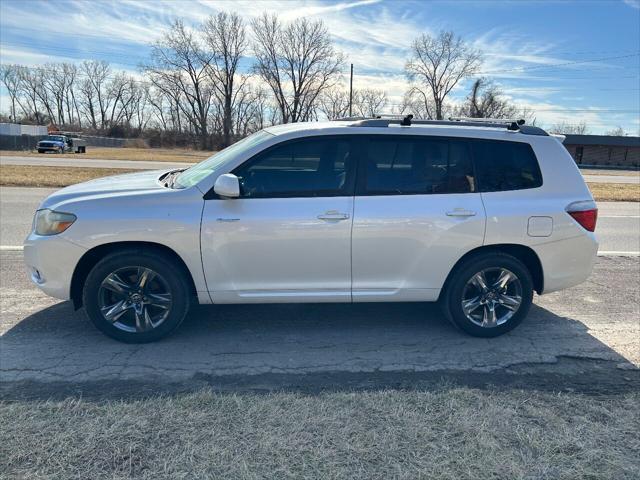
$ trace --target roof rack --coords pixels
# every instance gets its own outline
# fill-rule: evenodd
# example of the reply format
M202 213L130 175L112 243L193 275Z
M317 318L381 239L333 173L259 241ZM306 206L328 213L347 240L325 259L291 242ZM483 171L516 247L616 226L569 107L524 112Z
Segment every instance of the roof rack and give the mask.
M414 119L412 114L404 116L400 115L388 116L392 118L383 118L383 116L376 116L372 118L348 118L339 120L353 120L350 127L388 127L391 125L398 125L407 127L414 125L435 125L458 126L473 126L480 127L505 128L509 131L532 135L548 136L548 133L539 127L531 126L526 126L524 119L502 119L482 118L452 117L448 120L436 120Z
M515 123L520 126L525 124L525 119L513 119L505 118L507 119L489 118L462 117L449 117L449 121L466 121L470 122L491 123Z

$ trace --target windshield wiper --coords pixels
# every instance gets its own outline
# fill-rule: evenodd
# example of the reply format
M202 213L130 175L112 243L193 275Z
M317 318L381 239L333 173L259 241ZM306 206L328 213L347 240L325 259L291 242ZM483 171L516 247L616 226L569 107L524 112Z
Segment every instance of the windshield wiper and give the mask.
M174 188L177 176L187 168L182 168L184 169L178 169L170 172L165 175L163 181L164 179L164 186L168 188Z

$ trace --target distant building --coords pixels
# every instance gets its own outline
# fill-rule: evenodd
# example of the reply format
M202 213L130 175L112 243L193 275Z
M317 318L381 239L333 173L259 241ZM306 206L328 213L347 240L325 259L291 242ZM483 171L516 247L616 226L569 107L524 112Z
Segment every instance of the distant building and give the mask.
M0 135L11 136L29 135L30 136L43 136L47 135L48 131L46 126L34 125L25 125L9 123L0 123Z
M619 166L640 168L640 137L622 136L592 135L579 135L567 134L563 143L578 165L583 166Z

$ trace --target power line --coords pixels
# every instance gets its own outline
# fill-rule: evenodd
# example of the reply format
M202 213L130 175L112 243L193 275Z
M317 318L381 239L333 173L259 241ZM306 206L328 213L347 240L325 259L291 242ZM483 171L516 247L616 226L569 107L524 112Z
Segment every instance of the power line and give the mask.
M608 57L604 57L593 59L582 60L562 63L545 65L540 65L528 67L518 67L513 69L505 70L500 70L480 72L478 74L504 73L513 72L527 71L534 70L551 68L555 68L572 65L587 63L592 63L602 61L613 60L618 59L629 58L633 57L640 56L640 52L634 54L628 55L624 55Z

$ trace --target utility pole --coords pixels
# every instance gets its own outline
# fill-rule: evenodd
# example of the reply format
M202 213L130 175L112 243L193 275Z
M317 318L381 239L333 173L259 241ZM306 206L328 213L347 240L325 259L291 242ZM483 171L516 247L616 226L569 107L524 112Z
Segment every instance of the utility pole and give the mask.
M353 116L352 115L352 109L353 89L353 64L351 64L350 69L350 81L349 110L349 117Z

